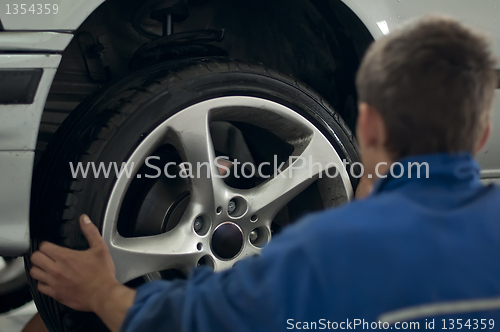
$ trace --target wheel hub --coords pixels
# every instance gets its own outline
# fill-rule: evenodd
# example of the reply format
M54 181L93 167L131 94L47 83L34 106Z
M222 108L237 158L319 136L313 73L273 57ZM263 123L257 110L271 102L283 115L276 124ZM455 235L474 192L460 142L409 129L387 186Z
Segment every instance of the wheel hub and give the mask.
M212 249L215 255L222 259L227 260L232 259L237 256L240 252L243 246L243 233L240 227L233 223L229 222L225 222L218 226L214 232L212 236Z

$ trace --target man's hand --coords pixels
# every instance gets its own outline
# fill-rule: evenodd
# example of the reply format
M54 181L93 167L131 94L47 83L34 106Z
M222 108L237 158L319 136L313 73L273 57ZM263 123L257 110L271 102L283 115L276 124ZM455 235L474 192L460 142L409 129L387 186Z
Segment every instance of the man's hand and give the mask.
M32 255L31 259L33 266L30 273L33 278L38 280L38 290L67 306L80 311L93 311L100 300L101 295L116 286L118 283L115 277L115 269L106 244L101 237L99 231L91 222L88 216L84 215L80 217L80 226L91 248L85 251L70 250L47 242L42 243L39 250Z
M96 313L101 317L108 327L114 331L119 329L128 309L133 303L136 292L122 285L116 280L114 265L108 249L97 228L86 215L81 215L80 220L80 226L91 248L85 251L77 251L62 247L46 242L42 243L39 250L30 257L33 264L30 274L34 279L38 280L38 290L71 308L81 311L91 311Z
M374 181L373 179L369 179L365 173L361 178L356 191L355 196L356 199L363 199L367 197L371 194L372 188L373 190Z

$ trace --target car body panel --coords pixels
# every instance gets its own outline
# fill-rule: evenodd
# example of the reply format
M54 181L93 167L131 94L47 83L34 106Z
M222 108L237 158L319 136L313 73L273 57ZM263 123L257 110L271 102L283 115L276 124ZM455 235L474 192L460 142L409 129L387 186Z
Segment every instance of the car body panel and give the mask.
M0 33L0 51L14 51L18 52L27 51L31 52L46 51L56 51L60 52L64 51L72 39L74 34L66 33L44 32L4 32L6 31Z
M45 103L56 71L61 59L61 55L53 54L35 54L27 55L5 54L0 56L0 65L2 69L11 68L28 68L32 69L41 68L45 70L40 81L36 95L32 104L0 105L0 151L35 151L39 126ZM2 173L0 177L7 176Z
M0 152L0 168L2 171L0 175L0 209L1 213L0 228L0 250L1 256L16 256L22 254L28 250L29 246L29 213L32 171L34 155L34 151L18 151L14 152Z
M458 19L471 26L488 32L493 44L493 50L497 58L500 58L500 2L496 0L466 1L447 0L342 0L361 20L376 40L409 21L427 14L440 14L449 15ZM482 169L482 178L489 178L500 177L500 90L496 91L492 118L493 130L486 146L476 157Z
M492 130L488 141L485 147L476 157L482 169L481 174L483 178L500 178L500 90L496 89L495 102L491 121L492 125Z
M56 0L43 2L43 5L48 4L50 9L55 3L58 7L57 15L52 13L45 14L46 7L41 8L44 14L38 14L38 7L35 14L27 10L25 14L21 14L21 8L18 9L19 13L14 15L13 4L21 5L16 1L6 1L4 0L0 2L0 19L5 30L50 31L72 31L77 29L83 22L104 0ZM42 2L35 0L26 0L21 2L26 5L25 8L29 9L32 5L36 6ZM7 5L9 5L9 12L12 14L7 14Z
M34 100L32 104L0 105L0 211L2 211L0 218L0 256L12 256L21 255L29 249L29 212L31 192L31 182L33 169L34 153L41 117L49 90L61 59L61 55L53 54L1 54L0 59L0 69L27 68L31 69L42 68L43 72Z

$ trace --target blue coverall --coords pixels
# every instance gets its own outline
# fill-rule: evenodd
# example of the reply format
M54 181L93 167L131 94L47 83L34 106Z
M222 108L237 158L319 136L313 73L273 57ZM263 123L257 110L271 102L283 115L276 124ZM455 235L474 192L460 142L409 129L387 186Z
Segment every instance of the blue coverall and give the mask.
M474 324L488 331L500 330L500 302L500 187L493 185L483 186L479 178L479 166L468 153L416 156L400 160L405 172L400 178L390 176L377 182L373 192L367 199L353 202L342 207L311 215L284 230L263 251L262 256L250 258L237 263L233 269L218 273L202 268L196 269L187 280L153 282L139 288L133 307L128 312L121 331L285 331L289 329L363 329L358 323L372 324L392 313L403 313L401 320L419 322L421 330L429 329L432 321L435 330L470 323L461 330L473 330ZM427 162L429 166L429 179L422 166L419 180L413 166L410 179L408 163ZM392 320L390 327L394 329L402 324ZM419 305L428 311L412 310ZM455 305L464 300L462 307Z

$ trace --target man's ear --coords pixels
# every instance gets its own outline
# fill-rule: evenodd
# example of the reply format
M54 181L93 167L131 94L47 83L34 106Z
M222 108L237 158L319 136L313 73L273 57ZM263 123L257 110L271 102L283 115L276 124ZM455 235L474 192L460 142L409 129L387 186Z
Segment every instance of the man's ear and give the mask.
M477 148L476 153L481 151L485 146L489 138L491 131L491 123L489 120L486 128L481 139L480 143Z
M384 146L386 138L385 127L383 120L379 112L372 106L366 103L360 103L358 107L357 136L357 138L363 148L378 148Z

